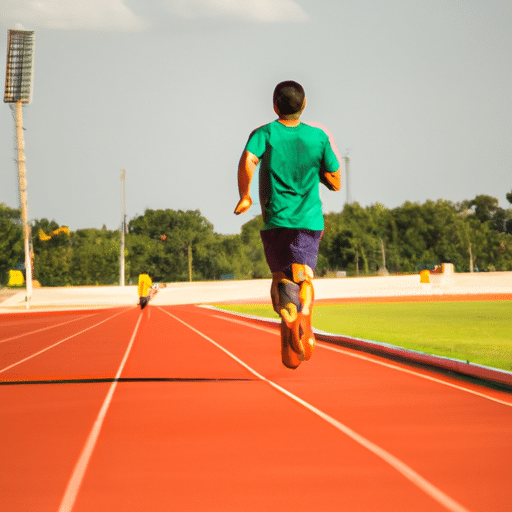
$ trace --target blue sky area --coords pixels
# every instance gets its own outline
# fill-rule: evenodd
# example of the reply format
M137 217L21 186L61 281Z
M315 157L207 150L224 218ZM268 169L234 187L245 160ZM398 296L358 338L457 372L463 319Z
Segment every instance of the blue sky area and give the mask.
M350 184L337 193L322 192L325 211L340 211L348 197L364 206L379 202L391 209L404 203L443 199L459 202L483 193L498 198L502 207L510 207L504 195L512 190L512 3L507 0L426 1L396 0L87 0L3 0L1 23L0 54L7 55L7 29L34 30L36 35L34 101L23 109L25 132L29 218L47 218L74 230L88 227L118 229L121 222L121 169L126 169L126 212L129 219L151 209L200 210L219 234L239 233L241 225L259 213L258 202L243 216L232 215L238 199L236 173L239 158L251 129L273 120L272 91L279 81L293 79L303 84L308 101L303 120L325 125L331 132L342 156L350 156ZM0 115L0 202L18 207L18 191L13 118L8 104L2 104Z

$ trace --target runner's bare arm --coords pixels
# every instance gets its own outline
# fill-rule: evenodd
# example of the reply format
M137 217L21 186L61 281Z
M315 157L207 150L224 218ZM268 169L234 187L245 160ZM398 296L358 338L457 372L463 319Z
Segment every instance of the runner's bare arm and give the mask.
M252 200L250 196L250 187L254 172L259 162L259 158L248 151L244 151L240 160L238 171L238 184L240 199L235 209L234 213L238 215L247 211L252 204Z

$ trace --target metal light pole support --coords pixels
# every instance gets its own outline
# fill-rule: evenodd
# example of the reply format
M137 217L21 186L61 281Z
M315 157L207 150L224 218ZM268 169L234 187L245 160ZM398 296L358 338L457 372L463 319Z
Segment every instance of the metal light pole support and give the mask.
M347 154L343 159L345 170L345 176L346 198L346 204L350 204L352 201L350 187L350 160Z
M122 214L121 235L120 258L120 286L125 287L125 238L126 224L125 205L126 183L126 173L124 168L121 173L121 206Z
M16 129L17 151L18 170L19 180L19 191L21 211L21 216L24 239L25 267L26 291L26 308L29 309L32 295L32 272L30 243L31 237L31 229L28 222L27 191L27 185L24 148L22 108L22 103L20 101L16 103Z

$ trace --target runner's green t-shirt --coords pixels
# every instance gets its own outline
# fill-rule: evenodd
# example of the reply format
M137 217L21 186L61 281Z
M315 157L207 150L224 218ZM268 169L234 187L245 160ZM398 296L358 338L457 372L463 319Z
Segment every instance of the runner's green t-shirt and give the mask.
M288 127L276 120L255 130L250 136L245 149L260 159L259 186L265 230L282 227L299 229L324 230L324 222L319 189L321 171L334 172L341 166L331 146L327 133L322 129L302 123L295 127Z

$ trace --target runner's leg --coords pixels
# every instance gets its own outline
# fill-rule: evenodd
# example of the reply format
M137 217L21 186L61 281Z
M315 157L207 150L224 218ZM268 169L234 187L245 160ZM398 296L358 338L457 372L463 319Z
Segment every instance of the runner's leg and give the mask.
M315 347L315 339L312 327L312 316L314 297L314 290L313 283L314 271L307 265L293 263L292 267L293 281L300 285L299 298L301 307L298 316L298 323L300 327L300 340L304 353L304 359L309 360Z

